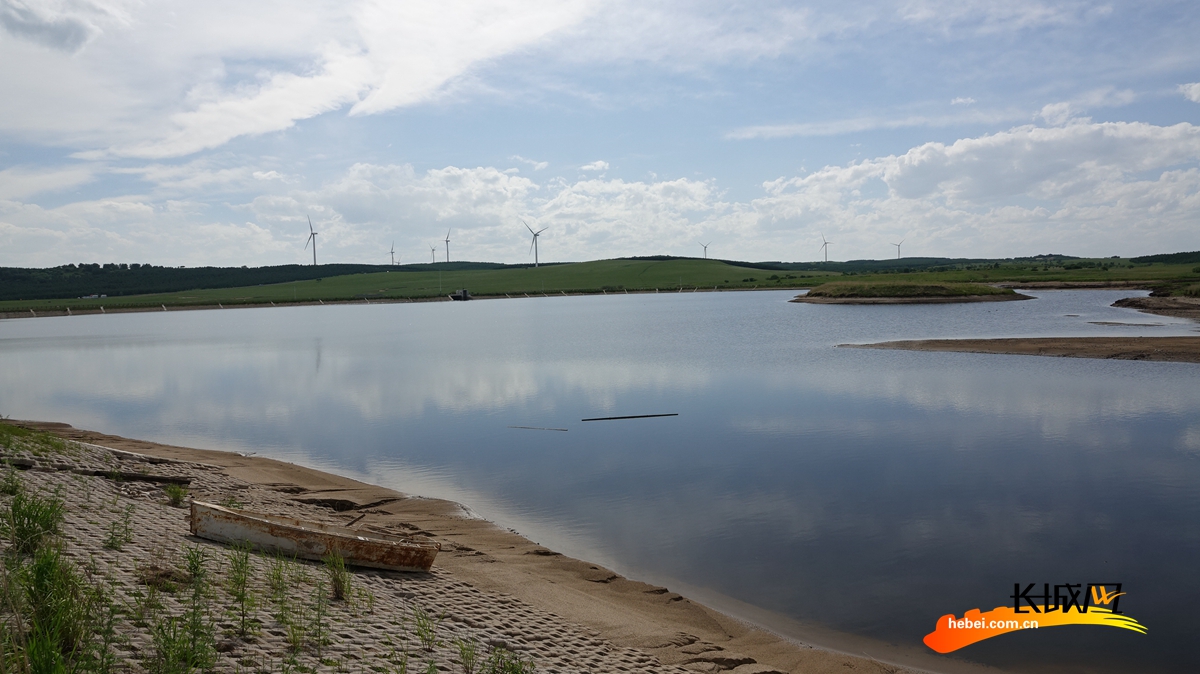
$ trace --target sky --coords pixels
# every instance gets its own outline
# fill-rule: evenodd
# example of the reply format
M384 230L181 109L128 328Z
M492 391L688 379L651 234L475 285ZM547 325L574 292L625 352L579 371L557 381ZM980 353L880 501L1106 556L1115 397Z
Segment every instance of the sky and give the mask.
M904 256L1013 257L1050 253L1120 257L1200 249L1200 14L1193 1L882 0L797 2L530 0L0 0L0 266L45 267L84 262L240 266L311 263L310 218L320 263L421 262L451 260L532 262L530 227L538 231L541 261L574 261L645 255L709 256L723 259L805 261L821 259L825 239L830 260L877 259Z

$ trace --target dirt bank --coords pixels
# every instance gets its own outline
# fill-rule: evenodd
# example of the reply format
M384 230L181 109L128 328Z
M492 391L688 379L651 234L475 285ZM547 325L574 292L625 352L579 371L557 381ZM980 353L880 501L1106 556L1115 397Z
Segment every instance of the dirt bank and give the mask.
M1188 297L1144 297L1125 298L1115 301L1112 306L1137 309L1142 312L1166 316L1185 318L1200 322L1200 298Z

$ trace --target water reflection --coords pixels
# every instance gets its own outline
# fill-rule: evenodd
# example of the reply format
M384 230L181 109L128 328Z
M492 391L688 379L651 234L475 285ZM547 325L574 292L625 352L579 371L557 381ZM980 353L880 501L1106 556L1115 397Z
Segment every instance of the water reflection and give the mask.
M1200 542L1200 406L1195 365L835 349L837 343L927 337L1063 334L1191 334L1196 325L1107 307L1124 292L1058 292L1032 302L926 307L839 307L787 304L780 293L697 294L96 316L0 322L0 410L11 416L62 420L82 427L182 444L250 451L362 476L403 490L457 500L552 547L649 579L676 579L795 617L901 643L916 644L940 614L1004 604L1013 582L1123 581L1130 596L1127 611L1152 628L1149 636L1051 630L972 647L966 657L1024 668L1081 661L1094 668L1172 671L1200 664L1184 644L1195 625L1183 603L1200 588L1189 569ZM586 416L678 412L667 419L582 424ZM516 430L509 425L565 427L567 434ZM1102 326L1095 322L1162 322L1156 327Z

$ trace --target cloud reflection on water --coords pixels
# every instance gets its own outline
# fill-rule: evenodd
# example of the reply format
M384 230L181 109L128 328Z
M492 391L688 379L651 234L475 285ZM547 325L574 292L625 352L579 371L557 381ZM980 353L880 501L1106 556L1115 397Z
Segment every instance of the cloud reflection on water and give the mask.
M146 439L257 452L371 479L406 491L457 500L552 547L646 577L672 577L784 613L904 643L918 639L932 617L1003 599L1013 580L1050 581L1114 574L1137 586L1143 621L1156 627L1142 642L1094 651L1098 663L1136 654L1142 667L1171 669L1191 656L1171 644L1185 632L1175 591L1200 591L1184 561L1200 555L1200 427L1195 365L836 349L838 342L937 336L973 329L982 336L1031 331L1041 311L1050 325L1101 335L1105 328L1062 319L1062 313L1105 314L1094 295L1061 294L1009 306L859 312L786 304L784 293L603 298L151 314L0 322L0 411L12 416L50 419ZM583 424L585 416L678 411L679 418ZM567 434L512 430L509 425L568 427ZM983 649L979 657L997 663L1010 656ZM1146 334L1173 334L1181 328L1165 325ZM1045 644L1028 657L1052 654Z

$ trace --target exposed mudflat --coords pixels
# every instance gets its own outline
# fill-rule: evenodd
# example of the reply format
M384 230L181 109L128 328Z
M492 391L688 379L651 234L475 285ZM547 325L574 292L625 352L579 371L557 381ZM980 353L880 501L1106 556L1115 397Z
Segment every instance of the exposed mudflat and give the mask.
M800 303L869 305L874 304L932 304L1013 301L1033 299L1033 297L1017 293L1015 294L1004 294L949 296L882 297L811 297L807 295L798 296L790 301Z
M843 344L838 347L1003 354L1065 357L1200 363L1200 336L1179 337L1057 337L1035 338L961 339L906 340L866 344Z
M1200 298L1188 297L1152 297L1144 297L1124 298L1116 301L1112 306L1136 309L1143 312L1166 316L1186 318L1200 322Z

